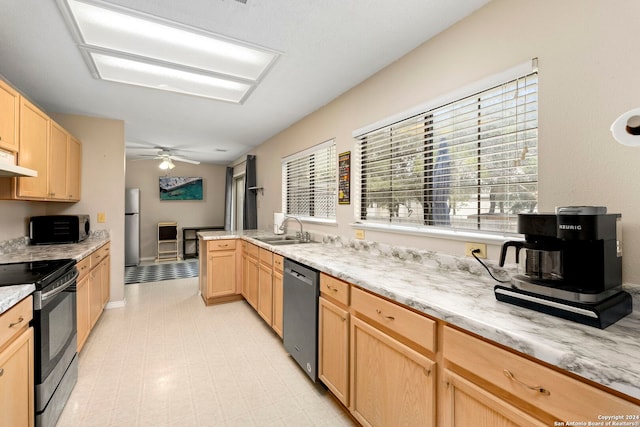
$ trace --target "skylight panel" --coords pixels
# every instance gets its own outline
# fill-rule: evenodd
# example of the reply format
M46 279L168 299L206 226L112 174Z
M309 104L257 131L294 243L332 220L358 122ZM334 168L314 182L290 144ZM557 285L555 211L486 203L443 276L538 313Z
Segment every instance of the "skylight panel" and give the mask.
M95 0L58 0L72 30L90 67L97 77L106 79L105 72L110 66L105 66L106 56L117 58L119 80L108 78L115 81L125 80L123 64L146 64L146 68L155 68L151 82L132 83L164 90L158 80L161 75L175 75L169 72L158 73L156 67L174 68L185 73L208 74L212 80L229 79L234 90L249 86L244 95L261 80L280 55L276 52L164 19ZM126 78L129 82L141 80L140 65L136 65L130 72L135 75ZM225 96L223 100L238 99L237 96ZM197 87L199 83L193 83L192 88ZM97 64L96 58L103 62ZM173 82L165 85L172 86Z

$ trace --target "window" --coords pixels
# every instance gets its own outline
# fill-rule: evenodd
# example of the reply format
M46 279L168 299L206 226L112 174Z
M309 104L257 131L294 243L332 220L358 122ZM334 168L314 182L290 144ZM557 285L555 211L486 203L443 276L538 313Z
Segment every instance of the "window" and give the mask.
M282 164L283 202L282 210L287 215L328 220L335 220L336 216L337 192L337 162L335 141L331 140L283 159Z
M418 227L445 227L453 229L510 232L516 232L517 213L535 212L537 208L537 71L532 71L506 82L444 104L439 105L388 125L356 135L358 142L360 201L357 211L358 220L364 223L380 223Z

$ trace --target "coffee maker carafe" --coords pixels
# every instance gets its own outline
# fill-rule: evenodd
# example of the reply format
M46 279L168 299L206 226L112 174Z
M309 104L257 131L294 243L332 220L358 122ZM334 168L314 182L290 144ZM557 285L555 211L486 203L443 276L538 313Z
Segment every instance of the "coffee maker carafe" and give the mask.
M605 207L578 206L578 207L558 207L555 214L518 214L518 232L524 234L524 241L508 241L503 244L499 265L504 265L508 249L514 247L519 273L512 277L510 286L496 285L495 292L497 299L580 322L603 328L618 320L631 312L631 296L622 290L622 256L620 230L621 214L607 214Z

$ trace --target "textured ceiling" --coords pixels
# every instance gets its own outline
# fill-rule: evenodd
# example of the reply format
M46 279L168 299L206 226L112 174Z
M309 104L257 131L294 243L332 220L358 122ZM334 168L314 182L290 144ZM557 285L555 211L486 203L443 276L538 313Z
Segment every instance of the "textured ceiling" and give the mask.
M240 105L98 80L91 76L67 27L55 0L0 0L0 11L3 18L0 27L0 74L46 111L125 120L127 156L133 158L141 154L155 154L154 147L164 147L174 150L177 155L207 163L226 164L322 106L485 4L487 0L247 0L246 4L233 0L110 0L115 4L282 52L281 57L244 104Z

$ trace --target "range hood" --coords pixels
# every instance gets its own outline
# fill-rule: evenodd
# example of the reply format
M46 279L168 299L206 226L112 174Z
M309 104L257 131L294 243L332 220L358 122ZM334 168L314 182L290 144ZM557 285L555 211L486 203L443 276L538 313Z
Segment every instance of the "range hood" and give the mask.
M0 150L0 177L37 177L39 172L25 167L19 166L15 164L15 158L13 154L2 150Z

